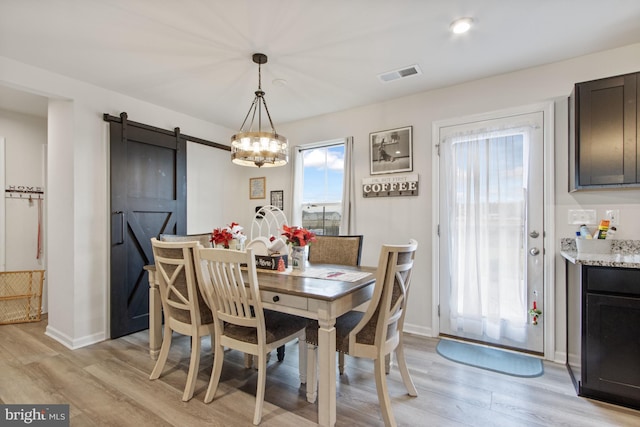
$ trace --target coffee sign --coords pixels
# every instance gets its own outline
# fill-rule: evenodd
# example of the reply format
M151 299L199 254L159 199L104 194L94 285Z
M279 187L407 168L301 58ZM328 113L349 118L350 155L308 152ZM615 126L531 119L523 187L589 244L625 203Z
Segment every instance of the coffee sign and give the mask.
M363 189L363 197L367 198L374 197L416 196L418 195L419 181L418 174L410 174L412 175L364 178L362 183Z

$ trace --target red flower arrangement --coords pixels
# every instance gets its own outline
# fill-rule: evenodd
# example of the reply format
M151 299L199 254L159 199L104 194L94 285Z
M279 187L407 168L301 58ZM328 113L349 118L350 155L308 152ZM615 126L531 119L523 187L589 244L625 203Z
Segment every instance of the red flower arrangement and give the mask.
M303 247L315 241L316 241L316 234L304 228L296 226L289 227L283 224L283 231L282 235L285 236L287 243L291 244L294 246L299 246Z
M210 240L214 245L222 245L226 248L229 248L229 243L234 239L238 239L242 244L247 237L242 233L243 228L237 223L233 222L229 226L222 228L217 228L213 230Z
M230 231L226 228L217 228L213 230L211 239L209 240L215 245L223 245L224 247L228 247L230 241L234 238Z

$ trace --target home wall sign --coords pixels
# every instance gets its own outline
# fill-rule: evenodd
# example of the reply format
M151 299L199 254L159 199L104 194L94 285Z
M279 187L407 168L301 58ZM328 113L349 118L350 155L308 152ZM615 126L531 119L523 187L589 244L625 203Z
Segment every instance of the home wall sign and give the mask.
M416 196L418 195L419 185L419 178L418 174L409 174L411 175L382 177L364 178L362 182L363 193L363 197L367 198L376 197Z
M44 200L44 188L37 186L10 185L9 185L5 190L5 198L11 198L30 199L28 200L37 199Z

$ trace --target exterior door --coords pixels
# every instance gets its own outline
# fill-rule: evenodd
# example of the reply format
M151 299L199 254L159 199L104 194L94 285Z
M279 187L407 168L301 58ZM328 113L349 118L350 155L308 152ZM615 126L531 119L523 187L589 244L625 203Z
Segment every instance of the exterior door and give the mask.
M544 206L543 196L544 172L543 164L544 142L543 112L536 112L439 128L439 186L439 230L439 290L440 334L496 346L542 354L544 350L544 316L533 317L529 312L534 306L544 312L544 268L543 264Z
M179 129L174 133L128 121L124 112L119 120L110 120L111 232L111 266L110 321L111 339L149 328L148 277L143 267L154 262L150 240L162 233L177 234L186 234L186 144L179 136Z

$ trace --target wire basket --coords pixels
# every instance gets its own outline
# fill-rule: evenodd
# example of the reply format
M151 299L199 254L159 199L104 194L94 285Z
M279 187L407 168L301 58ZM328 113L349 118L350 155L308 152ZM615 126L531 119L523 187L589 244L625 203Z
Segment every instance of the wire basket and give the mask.
M36 322L41 320L42 304L42 293L45 270L32 270L26 271L0 272L0 324L8 324L28 322Z

